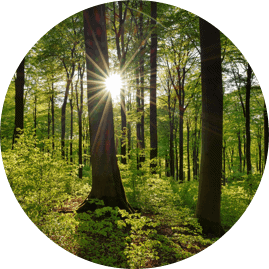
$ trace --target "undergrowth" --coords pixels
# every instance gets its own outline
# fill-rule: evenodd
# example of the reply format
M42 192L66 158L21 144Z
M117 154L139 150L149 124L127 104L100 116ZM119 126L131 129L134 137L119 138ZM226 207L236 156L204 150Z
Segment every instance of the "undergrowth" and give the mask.
M75 209L84 199L90 191L90 168L85 169L83 180L78 180L78 168L62 160L61 156L56 156L42 148L36 146L39 142L45 145L45 141L38 141L33 137L27 139L24 134L16 146L16 150L9 150L2 153L5 168L8 179L15 195L28 217L35 223L40 230L56 243L68 251L91 262L113 267L130 268L149 268L166 265L185 259L201 251L215 242L219 238L208 238L203 235L202 229L194 216L196 207L198 192L198 180L179 184L170 178L157 175L153 177L148 171L147 164L138 171L133 167L131 161L128 168L120 166L123 182L128 200L136 210L135 214L130 214L118 208L102 207L92 212L76 214ZM240 178L222 187L221 218L222 225L226 231L232 227L245 211L255 193L260 181L260 175L253 175ZM64 214L61 212L74 212ZM102 204L102 200L97 202Z

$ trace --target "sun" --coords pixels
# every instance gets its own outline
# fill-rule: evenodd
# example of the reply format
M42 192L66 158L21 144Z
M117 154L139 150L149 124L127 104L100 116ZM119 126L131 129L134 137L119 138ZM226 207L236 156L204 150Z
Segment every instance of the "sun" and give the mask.
M120 74L115 73L113 74L112 74L107 78L105 82L106 90L110 92L113 100L120 96L120 92L122 87L123 87L123 82L121 77Z

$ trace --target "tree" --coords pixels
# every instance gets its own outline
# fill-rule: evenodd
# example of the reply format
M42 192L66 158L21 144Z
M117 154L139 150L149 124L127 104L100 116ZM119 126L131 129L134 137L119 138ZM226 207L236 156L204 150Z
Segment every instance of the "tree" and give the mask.
M154 174L156 173L157 161L157 120L156 97L156 88L157 66L157 38L156 29L157 7L157 3L155 2L151 2L151 19L152 31L151 40L150 63L151 67L150 86L150 149L150 159L151 161L150 166L152 170L153 175Z
M15 81L15 126L13 138L13 144L15 143L17 138L18 138L22 131L24 126L24 93L25 73L24 68L25 62L25 58L23 58L17 70L17 75Z
M221 66L221 57L220 34L219 30L206 21L200 18L200 35L201 57L202 94L202 139L201 162L198 199L196 212L196 216L203 229L203 233L209 233L217 235L221 235L224 229L221 227L220 212L221 190L222 160L223 104L222 73Z
M266 164L268 152L268 117L265 101L264 102L264 167Z
M82 179L83 172L82 167L83 162L82 157L83 157L82 150L83 152L82 141L82 132L83 132L82 128L83 128L82 124L83 106L83 78L85 66L84 64L80 65L80 63L79 62L78 69L78 73L80 81L80 101L79 99L77 87L76 88L76 99L78 115L79 131L79 146L78 150L79 160L79 178Z
M246 151L247 169L247 174L250 174L252 169L251 166L251 145L250 126L250 98L251 84L251 80L252 70L249 64L248 63L247 74L246 95L246 110L245 108L246 114L246 137Z
M87 73L88 87L87 85L88 108L90 131L91 154L92 170L92 188L90 193L87 198L76 212L84 212L90 209L94 210L97 205L88 203L90 199L98 199L103 200L106 206L116 207L117 206L130 212L133 212L133 210L127 201L121 179L120 172L118 167L115 148L113 115L111 95L105 89L104 82L104 78L108 76L108 54L105 15L105 5L103 4L83 11L84 21L84 30L86 53Z

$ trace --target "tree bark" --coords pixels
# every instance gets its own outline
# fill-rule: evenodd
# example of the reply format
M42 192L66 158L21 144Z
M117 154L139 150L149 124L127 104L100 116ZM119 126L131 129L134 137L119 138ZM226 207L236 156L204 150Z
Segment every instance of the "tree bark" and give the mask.
M187 122L187 165L188 169L187 174L187 180L190 181L190 149L189 151L190 137L189 139L190 135L190 124L188 119Z
M156 96L156 88L157 66L157 36L155 26L156 28L157 8L157 2L151 2L151 26L153 30L151 37L151 41L150 64L151 68L150 85L150 164L151 172L152 174L156 174L157 162L157 119Z
M25 65L25 59L24 57L16 71L15 88L15 126L14 130L12 148L17 139L18 139L24 128L24 95L25 73L24 69Z
M238 136L238 145L239 159L239 171L241 174L242 170L242 155L241 142L241 138L240 129L237 134Z
M83 160L83 144L82 146L83 138L82 132L83 130L82 122L83 106L83 82L84 68L81 67L79 63L78 70L78 72L80 80L80 101L79 103L79 98L77 88L76 89L77 108L78 112L78 116L79 132L79 141L78 150L79 168L79 178L82 179L83 173L83 166L82 168Z
M90 203L90 199L99 199L104 201L105 206L118 207L133 213L132 207L128 203L122 183L117 161L115 148L113 114L111 94L100 86L100 79L93 75L108 76L108 54L106 30L105 15L105 5L103 4L83 11L84 23L84 31L87 60L87 79L92 82L87 87L90 132L92 175L92 188L90 194L76 212L83 212L96 209L96 205ZM94 60L98 66L98 68L93 65Z
M219 236L223 234L223 229L221 225L220 214L221 188L222 164L222 148L223 126L223 96L222 81L221 58L220 33L215 27L200 17L199 23L200 28L201 62L202 92L202 142L201 161L198 198L196 216L203 229L203 233L212 234Z
M54 86L52 82L52 89L51 104L51 113L52 129L52 151L54 151L55 147L55 140L54 142L55 136L55 113L54 108L55 110L54 105Z
M251 166L251 145L250 126L250 98L251 84L251 80L252 70L249 64L248 63L247 75L246 94L246 151L247 169L247 174L251 174L252 167Z
M264 167L265 167L267 159L268 151L268 116L265 101L264 104Z
M70 105L70 115L71 119L70 138L70 163L73 163L73 83L71 83L71 98L69 99ZM77 88L77 85L76 86Z

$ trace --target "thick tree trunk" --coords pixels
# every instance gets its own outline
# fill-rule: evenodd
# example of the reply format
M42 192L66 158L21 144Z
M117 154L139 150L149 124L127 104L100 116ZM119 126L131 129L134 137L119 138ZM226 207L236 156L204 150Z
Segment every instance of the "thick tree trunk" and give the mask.
M16 71L15 88L15 126L14 130L12 147L13 149L13 144L16 143L16 139L18 139L23 130L24 126L24 89L25 77L24 79L25 73L24 68L25 64L25 60L23 57L23 59Z
M212 234L219 236L223 234L223 229L221 225L220 214L221 188L222 162L222 147L223 125L223 95L222 82L221 59L220 34L219 30L204 20L200 18L200 34L201 56L202 97L202 142L201 161L198 198L196 216L203 229L203 233Z
M87 60L87 80L93 82L88 85L88 105L90 132L91 153L92 171L92 188L88 197L76 212L84 212L88 210L94 210L96 205L90 203L90 199L99 199L104 201L105 206L118 207L132 213L133 210L127 201L122 183L119 169L117 164L117 160L115 150L114 129L113 116L112 101L110 93L106 92L102 86L98 87L100 82L94 75L96 73L100 76L104 76L108 74L108 54L106 30L105 15L105 5L103 4L83 11L84 21L84 31ZM92 63L92 58L99 66L97 69Z
M150 85L150 160L151 160L150 164L151 172L152 174L156 174L157 160L157 123L156 90L157 67L157 36L155 26L156 28L157 8L157 2L151 2L151 26L153 30L151 37L151 43L150 64L151 68Z
M251 80L252 70L249 64L248 63L247 75L246 94L246 151L247 169L247 174L251 174L251 169L252 171L251 164L251 145L250 126L250 98L251 84Z

